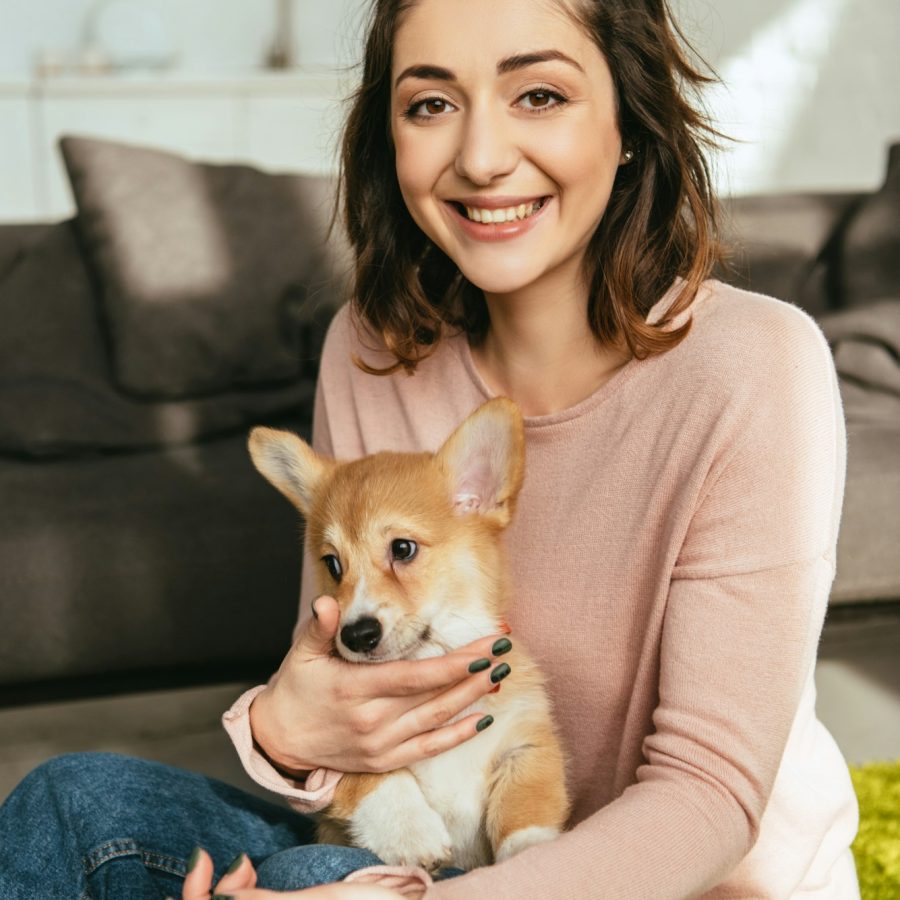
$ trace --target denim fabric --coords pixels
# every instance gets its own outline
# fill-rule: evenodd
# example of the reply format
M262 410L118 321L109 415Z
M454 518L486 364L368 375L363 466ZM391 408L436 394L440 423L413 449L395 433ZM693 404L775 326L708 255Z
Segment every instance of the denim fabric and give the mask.
M379 864L380 860L368 851L314 844L314 823L310 818L257 798L217 780L153 762L106 753L78 753L52 759L29 774L0 808L0 900L160 900L168 896L179 897L188 859L194 846L202 846L213 856L217 880L240 851L248 854L258 870L259 886L286 891L340 880L363 866Z

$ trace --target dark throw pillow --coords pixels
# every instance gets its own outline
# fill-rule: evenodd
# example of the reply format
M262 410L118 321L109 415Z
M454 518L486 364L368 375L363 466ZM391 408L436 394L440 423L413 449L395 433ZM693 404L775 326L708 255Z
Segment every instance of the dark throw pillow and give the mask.
M880 189L867 197L847 224L840 250L840 276L844 307L861 306L886 297L900 297L900 262L897 257L900 244L900 144L894 144L889 151L887 176Z
M115 379L121 388L145 399L175 399L208 394L232 388L275 384L296 378L303 365L304 328L322 306L324 319L343 300L335 272L341 257L325 239L331 212L331 184L322 177L268 174L248 166L195 163L167 152L69 135L59 142L78 209L77 225L100 287Z

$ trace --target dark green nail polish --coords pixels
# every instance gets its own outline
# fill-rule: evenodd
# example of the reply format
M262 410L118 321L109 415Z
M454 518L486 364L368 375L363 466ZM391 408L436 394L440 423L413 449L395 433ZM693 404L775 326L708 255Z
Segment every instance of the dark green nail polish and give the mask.
M510 640L506 638L500 638L492 645L492 653L495 657L506 653L510 651L512 647L512 644Z
M480 719L476 724L476 731L481 732L492 724L494 720L492 715L488 715Z
M216 894L211 896L211 900L234 900L234 897L231 895L226 895Z
M244 857L244 853L239 853L231 863L227 869L225 873L226 875L235 872L241 865Z
M470 673L474 673L482 671L490 667L491 663L486 657L473 662L469 665L468 670Z
M200 857L201 850L201 846L196 846L193 850L188 860L187 865L187 872L189 873L193 870L197 863Z
M510 674L511 670L510 666L506 663L502 663L495 667L490 676L490 680L494 683L498 683Z

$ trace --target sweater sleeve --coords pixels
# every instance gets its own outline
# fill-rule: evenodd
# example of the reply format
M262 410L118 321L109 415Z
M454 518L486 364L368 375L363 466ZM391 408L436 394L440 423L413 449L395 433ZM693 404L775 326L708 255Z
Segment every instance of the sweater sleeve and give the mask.
M835 371L827 346L815 323L798 310L785 306L773 341L749 351L756 356L751 372L736 381L737 405L722 436L721 451L705 479L671 577L660 646L658 702L635 781L619 797L550 844L533 847L504 862L428 888L427 899L452 900L481 896L513 900L553 897L675 900L704 893L728 876L754 844L805 683L811 674L834 568L836 538L843 494L846 439Z
M327 769L315 769L302 781L289 778L273 766L254 741L250 723L249 710L254 698L265 688L260 684L242 694L222 717L223 726L232 742L244 769L255 782L268 790L281 795L297 810L306 813L321 809L329 804L342 773ZM319 452L331 456L333 451L323 379L320 377L317 387L313 421L312 446ZM292 637L294 641L311 614L311 602L314 597L314 567L304 541L299 613ZM329 345L334 343L331 328L327 337L323 357L329 352Z

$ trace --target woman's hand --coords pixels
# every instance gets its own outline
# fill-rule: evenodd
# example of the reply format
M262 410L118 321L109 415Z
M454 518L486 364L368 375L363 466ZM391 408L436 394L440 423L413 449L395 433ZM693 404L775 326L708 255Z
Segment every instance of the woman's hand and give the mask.
M277 892L256 888L257 875L251 861L245 853L236 871L226 874L212 889L213 862L205 850L201 850L197 862L185 879L181 900L210 900L211 893L215 898L232 898L236 900L288 900L293 897L302 900L395 900L399 897L412 898L422 897L422 893L400 894L386 888L371 885L338 883L319 886L303 890L287 892Z
M483 715L477 712L451 725L445 723L497 687L489 678L493 665L492 648L502 634L480 639L445 656L419 661L400 660L369 665L350 663L332 654L334 637L339 623L339 610L335 599L324 595L315 601L316 616L309 620L267 688L255 698L250 709L251 730L258 745L279 769L298 776L320 766L346 772L386 772L438 754L472 738ZM481 659L480 667L473 674L468 667Z

